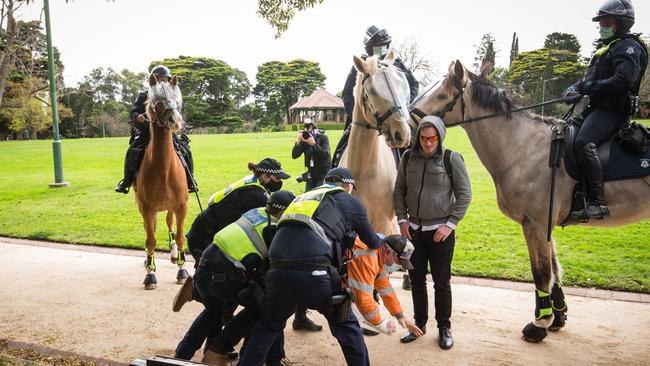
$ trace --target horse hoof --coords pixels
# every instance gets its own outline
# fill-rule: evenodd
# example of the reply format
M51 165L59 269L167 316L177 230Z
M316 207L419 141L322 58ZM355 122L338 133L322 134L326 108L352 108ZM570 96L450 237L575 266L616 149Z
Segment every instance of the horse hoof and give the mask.
M189 276L189 274L185 268L182 268L178 270L176 280L177 278L177 284L181 284L185 283L185 282Z
M156 289L157 285L157 279L154 273L150 273L146 275L144 280L143 283L145 286L145 290L151 290Z
M565 326L566 322L568 318L566 312L562 311L555 311L554 309L554 319L553 323L549 326L548 330L553 332L557 332L558 331Z
M527 324L522 331L522 339L528 342L535 343L541 342L547 335L547 329L535 326L532 322Z

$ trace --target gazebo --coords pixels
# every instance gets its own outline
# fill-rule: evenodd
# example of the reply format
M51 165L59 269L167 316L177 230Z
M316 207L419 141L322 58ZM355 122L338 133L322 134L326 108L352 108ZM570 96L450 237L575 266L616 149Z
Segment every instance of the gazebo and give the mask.
M319 123L325 121L344 122L345 109L342 99L336 96L331 94L322 88L318 88L314 93L301 99L289 108L290 118L290 124L302 123L306 117L311 118L314 122Z

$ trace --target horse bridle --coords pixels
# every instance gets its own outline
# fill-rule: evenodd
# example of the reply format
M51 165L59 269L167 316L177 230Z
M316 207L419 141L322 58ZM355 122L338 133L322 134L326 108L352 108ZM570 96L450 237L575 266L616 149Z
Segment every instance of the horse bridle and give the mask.
M383 113L380 114L378 110L374 107L374 103L372 103L368 89L365 83L371 75L365 75L362 81L363 94L362 97L364 106L366 105L366 101L369 101L370 109L375 120L375 126L372 125L365 121L352 121L353 124L364 126L368 129L376 129L381 136L384 126L384 122L392 115L397 112L404 113L404 118L406 115L405 106L401 105L400 104L393 81L388 75L388 69L390 66L384 63L380 62L378 64L384 80L393 100L393 105ZM402 72L398 69L395 69L399 72Z
M447 125L447 127L455 126L464 123L466 123L465 118L465 106L464 95L467 83L467 81L461 85L458 81L454 84L459 91L459 92L444 107L438 111L434 113L428 114L417 108L416 107L410 108L410 113L415 115L421 119L429 115L433 115L443 119L444 115L448 112L452 111L459 99L460 100L461 106L461 121L456 123ZM418 122L413 118L417 125ZM470 118L470 122L472 121Z
M164 123L163 122L168 120L173 112L173 110L178 110L178 104L174 98L171 89L171 85L167 83L168 84L161 84L162 90L164 95L164 99L155 99L157 93L152 93L150 102L154 117L157 117L151 121L164 127ZM164 110L161 116L159 117L155 107L158 102L162 102L165 109Z

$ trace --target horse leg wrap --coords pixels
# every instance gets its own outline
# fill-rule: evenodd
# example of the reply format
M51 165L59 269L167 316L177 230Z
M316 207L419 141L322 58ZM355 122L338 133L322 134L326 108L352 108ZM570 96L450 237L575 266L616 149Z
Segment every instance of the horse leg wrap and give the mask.
M536 298L535 319L540 320L544 318L547 318L553 315L552 305L551 298L550 294L536 288Z
M147 255L146 264L145 266L148 271L152 271L155 272L156 268L154 256L154 254L150 254L152 255Z
M189 278L189 274L186 269L181 267L181 268L178 269L176 280L177 278L177 284L182 284Z
M169 233L168 231L168 243L170 250L175 243L176 245L175 238L175 233L170 231Z
M180 251L179 250L178 255L177 263L180 268L182 268L186 261L185 255L184 251Z
M567 319L567 315L568 309L562 289L560 283L555 283L552 289L551 296L552 306L553 310L554 318L553 322L549 328L549 330L553 331L557 331L563 327L564 327Z

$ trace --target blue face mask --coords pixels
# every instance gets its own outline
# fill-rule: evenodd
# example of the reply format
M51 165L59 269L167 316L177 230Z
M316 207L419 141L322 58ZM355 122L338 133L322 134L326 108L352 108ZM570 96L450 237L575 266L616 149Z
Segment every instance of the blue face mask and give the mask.
M599 31L601 40L605 40L608 39L614 36L614 33L612 27L605 27L601 26Z

